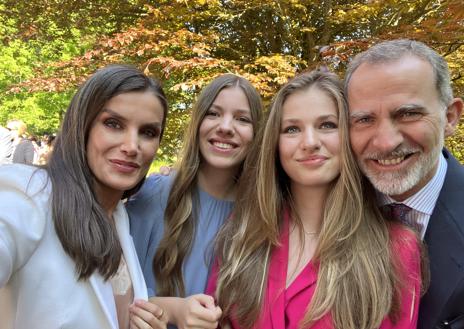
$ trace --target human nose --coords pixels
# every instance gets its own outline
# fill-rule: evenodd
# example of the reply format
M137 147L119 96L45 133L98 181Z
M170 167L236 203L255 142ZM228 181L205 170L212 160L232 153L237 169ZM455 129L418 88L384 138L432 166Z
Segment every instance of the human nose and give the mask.
M121 145L121 151L127 155L128 156L133 156L137 154L139 147L139 140L138 133L129 131L124 134L123 139Z
M372 144L376 150L384 153L388 152L392 152L394 150L403 142L404 138L400 129L395 123L390 120L386 120L380 124L377 129L374 133Z
M306 129L303 135L302 134L303 137L301 145L304 150L316 150L320 149L321 146L320 139L317 133L312 129Z
M218 125L218 132L220 132L224 134L232 135L234 130L233 127L233 118L230 116L226 115L222 117L221 117L219 122Z

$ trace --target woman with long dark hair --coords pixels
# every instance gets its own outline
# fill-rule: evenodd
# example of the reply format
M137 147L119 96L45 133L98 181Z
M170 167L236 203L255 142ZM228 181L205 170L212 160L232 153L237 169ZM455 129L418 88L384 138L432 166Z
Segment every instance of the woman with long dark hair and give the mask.
M42 168L17 164L1 166L0 171L0 297L3 303L0 312L2 328L144 328L148 326L161 328L165 326L161 310L154 305L142 300L147 299L146 287L129 231L128 217L121 200L133 194L142 183L157 150L163 133L168 108L164 93L159 83L133 68L120 65L115 65L100 69L83 84L73 98L68 108L48 164Z

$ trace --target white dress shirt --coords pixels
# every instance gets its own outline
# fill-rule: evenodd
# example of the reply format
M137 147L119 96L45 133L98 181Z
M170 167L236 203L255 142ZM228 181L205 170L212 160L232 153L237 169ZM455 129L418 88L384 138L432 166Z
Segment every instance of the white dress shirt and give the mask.
M431 216L443 185L445 179L447 168L447 163L442 153L440 154L438 167L436 173L428 183L419 191L410 197L401 202L402 203L410 207L412 210L406 215L407 219L419 223L422 227L420 235L423 240ZM377 195L379 206L385 205L398 202L389 196L379 192Z

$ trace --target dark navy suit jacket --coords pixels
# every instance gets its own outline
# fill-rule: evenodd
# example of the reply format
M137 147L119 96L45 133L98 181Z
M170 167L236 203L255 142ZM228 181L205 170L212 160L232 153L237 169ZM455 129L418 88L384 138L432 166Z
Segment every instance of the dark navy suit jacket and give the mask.
M427 293L421 298L418 329L432 329L441 328L464 329L464 167L446 150L442 150L448 165L444 183L427 228L424 240L427 246L430 262L431 283Z

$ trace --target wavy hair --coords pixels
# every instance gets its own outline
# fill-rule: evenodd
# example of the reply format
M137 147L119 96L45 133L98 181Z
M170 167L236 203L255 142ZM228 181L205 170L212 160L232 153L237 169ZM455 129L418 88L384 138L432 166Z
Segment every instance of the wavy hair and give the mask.
M397 290L401 283L390 248L389 227L377 208L373 188L360 174L349 143L348 119L342 84L335 74L325 72L313 71L296 76L280 89L273 100L266 123L258 133L247 158L239 185L233 218L226 222L216 239L216 251L221 265L219 270L216 293L218 304L223 310L224 319L233 317L245 328L251 328L258 320L262 308L270 257L273 249L279 244L283 210L287 206L294 209L290 187L290 180L280 164L278 149L283 107L287 98L295 92L315 88L327 94L337 106L341 151L340 175L335 181L326 201L318 244L313 259L319 266L316 290L300 326L306 328L329 312L336 329L376 329L388 313L394 320L399 314L399 298Z
M163 117L161 137L164 129L168 108L167 101L160 84L133 67L121 65L111 65L97 71L82 85L72 99L64 117L60 132L55 140L55 144L46 168L52 184L52 192L51 205L54 224L57 235L65 251L75 262L76 270L79 280L84 280L97 270L106 279L110 278L118 269L122 252L116 230L108 219L104 210L97 200L93 187L95 178L87 162L86 147L90 130L93 122L105 105L111 98L124 93L150 91L157 97L163 108ZM125 191L123 199L136 192L142 184L143 180L130 191Z
M242 77L232 74L225 74L216 78L202 90L193 108L191 120L184 136L184 140L177 172L168 198L164 218L164 234L153 259L153 272L156 278L158 296L185 296L185 290L182 269L183 262L191 249L197 220L195 212L196 202L197 176L202 158L199 148L199 128L207 112L220 92L227 88L239 87L247 97L251 113L253 131L256 131L262 112L262 105L260 96L251 83Z

